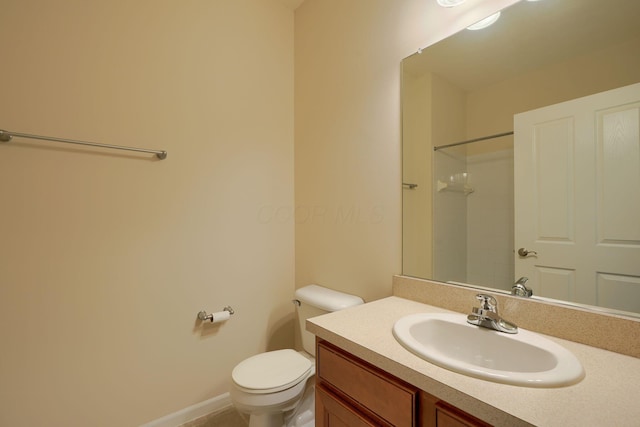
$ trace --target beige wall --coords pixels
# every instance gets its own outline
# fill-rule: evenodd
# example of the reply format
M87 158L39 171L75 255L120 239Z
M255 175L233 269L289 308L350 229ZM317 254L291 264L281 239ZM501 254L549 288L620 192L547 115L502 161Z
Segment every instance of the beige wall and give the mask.
M422 0L306 0L296 13L294 50L293 15L279 0L185 1L153 0L84 2L79 0L5 0L2 4L0 50L3 54L1 127L16 131L168 150L168 159L21 140L0 145L0 362L0 426L135 426L226 392L230 370L239 360L262 350L291 344L293 311L289 302L293 287L315 282L361 295L369 300L391 294L391 275L400 272L400 62L403 57L514 0L494 0L445 10ZM227 324L204 329L194 320L199 309L216 310L230 303L237 312ZM294 134L293 55L296 59L295 164L296 200L294 205ZM294 226L297 246L294 282Z
M448 9L438 7L435 1L412 0L307 0L296 10L295 23L295 142L296 256L296 287L313 282L358 294L368 300L390 295L390 276L401 272L401 117L400 100L401 60L417 50L463 28L515 0L469 1L460 7Z
M231 368L240 360L265 349L291 344L294 224L275 221L269 215L269 207L293 204L293 12L278 3L260 0L226 1L115 0L92 2L77 0L4 0L1 8L0 49L2 53L0 127L15 131L168 150L168 159L156 162L149 156L17 140L0 147L0 426L135 426L226 392ZM231 320L218 327L203 328L195 322L198 310L216 311L229 304L237 311Z

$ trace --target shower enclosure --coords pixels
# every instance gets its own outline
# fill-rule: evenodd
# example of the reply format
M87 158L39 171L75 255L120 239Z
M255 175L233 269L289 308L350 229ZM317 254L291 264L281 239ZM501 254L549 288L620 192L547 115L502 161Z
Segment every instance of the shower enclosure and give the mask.
M433 158L433 200L434 246L433 277L437 280L490 285L507 290L511 288L514 275L513 244L513 137L508 134L497 138L485 139L471 143L435 148Z

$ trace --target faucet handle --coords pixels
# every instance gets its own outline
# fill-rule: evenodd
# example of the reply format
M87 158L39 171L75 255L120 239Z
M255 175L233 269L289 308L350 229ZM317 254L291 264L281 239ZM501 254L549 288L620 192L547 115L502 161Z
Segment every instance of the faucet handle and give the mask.
M497 312L497 301L493 296L485 294L477 294L476 297L481 303L481 305L480 309L485 311L496 312Z

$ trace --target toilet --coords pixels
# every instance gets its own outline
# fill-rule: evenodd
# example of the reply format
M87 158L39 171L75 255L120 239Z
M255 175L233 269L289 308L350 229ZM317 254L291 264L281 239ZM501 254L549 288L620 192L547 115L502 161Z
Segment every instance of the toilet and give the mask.
M304 351L299 352L292 349L286 349L267 352L250 357L239 363L232 371L232 382L231 399L236 409L249 415L249 427L313 427L315 415L315 336L305 329L305 319L365 303L362 298L315 285L309 285L296 290L294 298Z

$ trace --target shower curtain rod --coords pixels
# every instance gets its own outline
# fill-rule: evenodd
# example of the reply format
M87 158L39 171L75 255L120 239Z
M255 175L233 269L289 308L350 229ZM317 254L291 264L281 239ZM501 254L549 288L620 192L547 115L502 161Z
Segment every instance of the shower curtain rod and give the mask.
M75 140L53 137L35 135L23 133L13 132L5 130L0 130L0 142L9 142L13 137L17 137L40 140L74 144L112 149L151 153L161 160L167 158L167 152L162 150L156 150L123 146Z
M492 135L483 137L476 138L468 140L440 146L436 146L432 149L435 151L446 148L462 145L485 140L492 139L505 136L513 135L515 133L512 131L506 132Z

